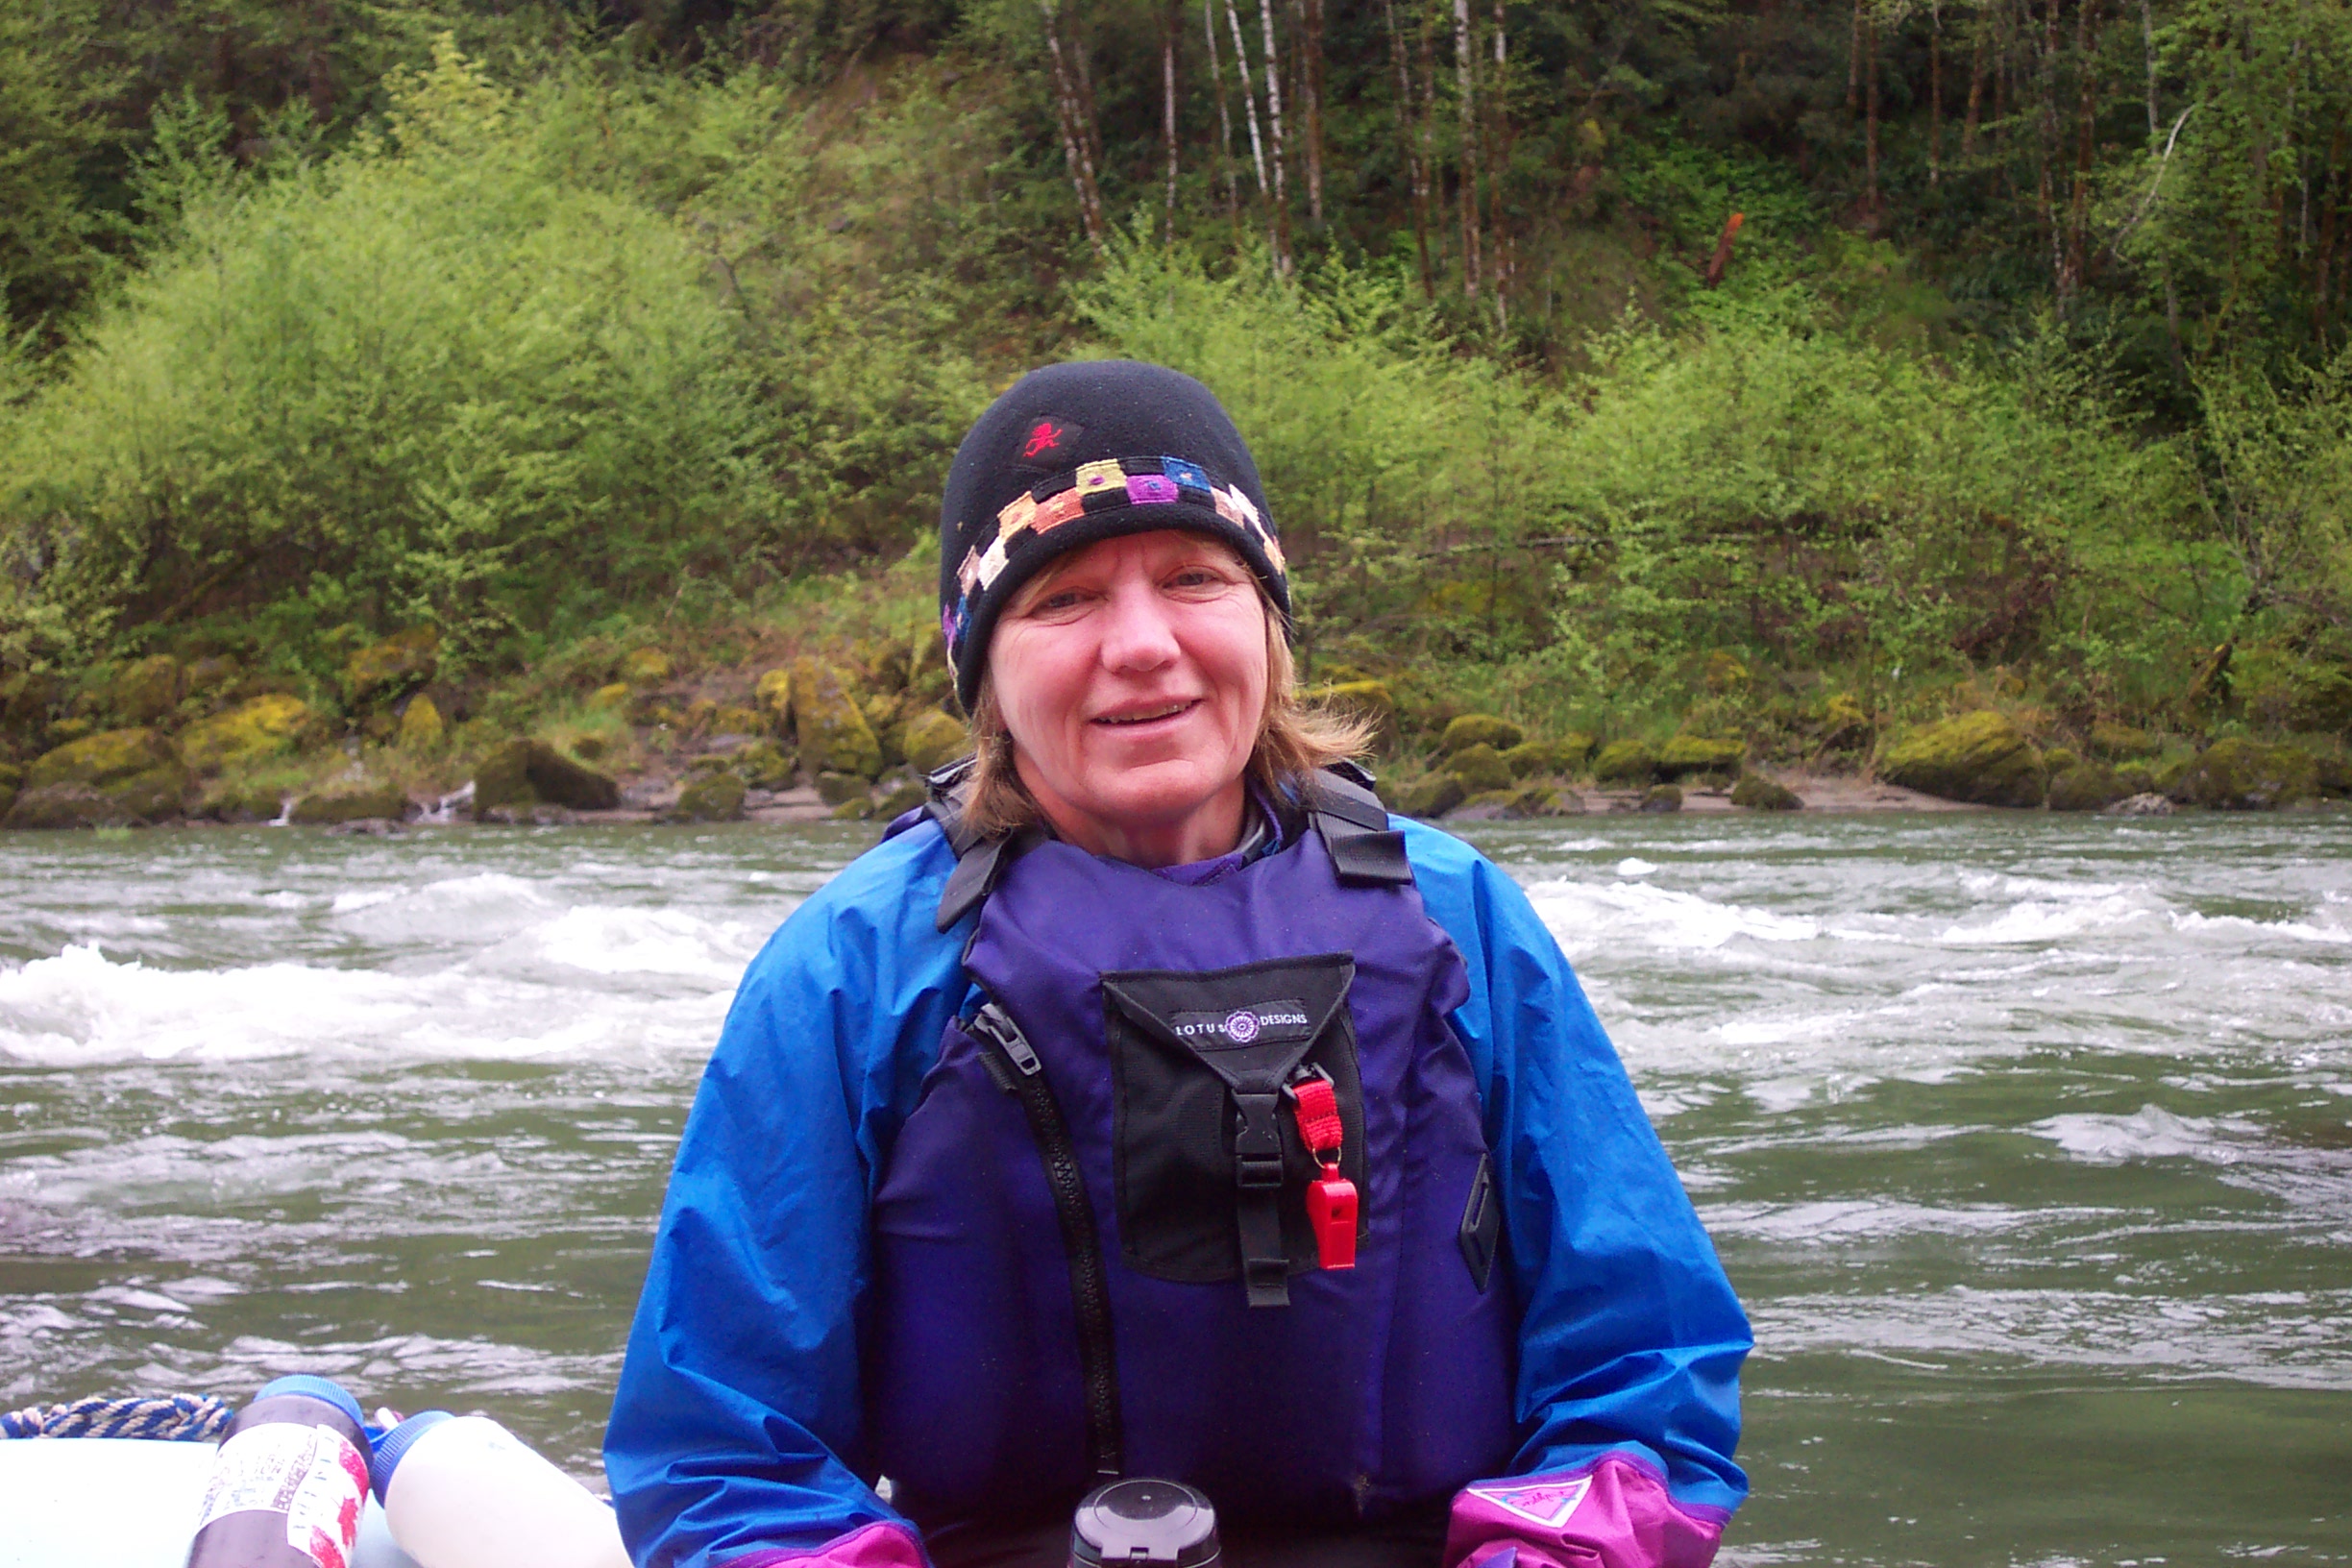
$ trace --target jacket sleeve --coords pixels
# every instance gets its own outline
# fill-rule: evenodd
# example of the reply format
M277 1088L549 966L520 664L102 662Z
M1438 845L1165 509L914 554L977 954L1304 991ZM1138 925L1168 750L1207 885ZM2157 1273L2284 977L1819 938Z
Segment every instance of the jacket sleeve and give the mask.
M1509 1268L1523 1309L1516 1403L1524 1439L1509 1475L1475 1482L1456 1498L1445 1568L1693 1568L1707 1562L1748 1482L1732 1458L1738 1435L1737 1372L1753 1340L1716 1254L1563 953L1515 882L1481 855L1434 829L1407 827L1426 907L1460 948L1470 974L1470 997L1453 1017L1482 1087L1486 1132L1504 1199Z
M915 1531L875 1495L861 1458L862 1418L856 1321L869 1272L867 1212L886 1149L905 1115L964 986L958 938L932 930L932 910L953 860L937 829L923 826L866 854L794 913L747 970L697 1094L678 1149L606 1434L604 1458L624 1537L639 1568L764 1567L811 1559L832 1568L917 1568L923 1560Z

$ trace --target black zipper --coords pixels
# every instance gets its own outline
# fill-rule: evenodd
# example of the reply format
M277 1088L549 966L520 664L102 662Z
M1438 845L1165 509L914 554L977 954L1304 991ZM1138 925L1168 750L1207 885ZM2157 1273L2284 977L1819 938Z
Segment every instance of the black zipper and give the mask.
M1020 1101L1038 1145L1060 1225L1069 1269L1092 1463L1097 1476L1109 1478L1122 1474L1121 1422L1107 1283L1090 1203L1068 1127L1042 1073L1042 1062L1011 1017L992 1000L985 1004L966 1027L968 1034L1002 1055L1010 1073L983 1054L997 1083Z

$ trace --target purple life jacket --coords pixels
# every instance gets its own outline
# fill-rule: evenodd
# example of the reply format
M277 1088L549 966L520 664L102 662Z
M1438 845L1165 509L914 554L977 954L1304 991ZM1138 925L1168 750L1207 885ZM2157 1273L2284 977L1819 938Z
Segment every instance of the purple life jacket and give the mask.
M862 1348L870 1461L894 1482L894 1504L921 1528L1054 1514L1106 1475L1158 1476L1202 1487L1226 1517L1316 1524L1378 1517L1507 1470L1518 1444L1512 1401L1518 1313L1498 1258L1500 1218L1471 1065L1446 1019L1469 992L1459 953L1424 909L1401 843L1375 796L1349 778L1326 773L1309 791L1311 832L1217 880L1192 887L1049 840L966 844L940 913L943 930L980 902L965 968L989 1001L950 1027L886 1165L871 1210L873 1274ZM1338 1167L1360 1195L1354 1267L1321 1269L1306 1199L1318 1176L1294 1107L1297 1086L1320 1077L1333 1086L1343 1129Z

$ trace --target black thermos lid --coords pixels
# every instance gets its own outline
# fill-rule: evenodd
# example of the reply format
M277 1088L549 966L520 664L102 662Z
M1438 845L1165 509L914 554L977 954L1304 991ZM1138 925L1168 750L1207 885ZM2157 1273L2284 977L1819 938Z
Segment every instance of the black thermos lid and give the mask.
M1214 1510L1204 1493L1175 1482L1136 1479L1115 1482L1090 1492L1076 1507L1071 1532L1070 1558L1076 1568L1113 1568L1124 1564L1170 1565L1174 1568L1207 1568L1218 1560L1220 1551Z

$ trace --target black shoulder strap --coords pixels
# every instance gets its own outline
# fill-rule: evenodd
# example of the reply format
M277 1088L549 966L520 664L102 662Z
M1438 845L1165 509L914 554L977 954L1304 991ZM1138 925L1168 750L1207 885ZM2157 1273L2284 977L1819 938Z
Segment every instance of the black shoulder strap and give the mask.
M926 813L941 825L959 859L943 889L935 917L936 930L946 932L989 896L1005 867L1039 842L1036 833L1026 829L1005 836L982 838L971 832L964 821L962 808L974 760L968 756L927 774Z
M1400 833L1389 826L1389 815L1371 787L1371 776L1352 764L1340 763L1316 773L1309 781L1305 804L1325 843L1337 877L1344 886L1409 886L1415 878Z

